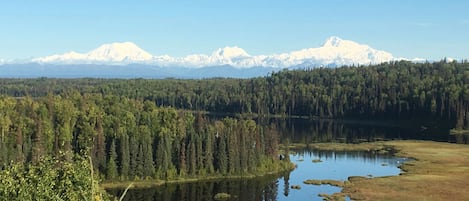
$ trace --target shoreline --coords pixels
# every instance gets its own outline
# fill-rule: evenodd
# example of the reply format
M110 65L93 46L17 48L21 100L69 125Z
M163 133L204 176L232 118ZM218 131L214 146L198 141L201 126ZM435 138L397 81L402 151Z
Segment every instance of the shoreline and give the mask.
M240 175L211 175L202 177L184 178L175 179L169 180L160 180L156 179L125 181L104 181L98 185L103 189L124 189L131 185L130 189L139 188L149 188L156 187L168 184L176 184L189 183L209 181L213 181L227 179L235 180L238 179L250 179L260 177L264 177L276 175L280 175L283 173L288 172L294 170L295 167L293 163L291 163L289 168L286 166L282 169L278 171L271 171L269 172L256 174L252 173L248 173Z
M469 146L465 144L457 144L442 142L410 140L394 140L390 141L367 142L355 144L331 143L290 144L289 148L292 150L297 149L305 149L328 151L367 151L379 154L391 154L396 157L412 158L412 160L407 161L400 165L401 173L393 176L375 177L350 176L345 182L333 181L341 183L342 191L331 195L325 194L320 194L320 196L327 200L343 200L346 196L353 200L393 200L397 201L404 200L469 200L469 185ZM324 181L318 180L307 181L307 183L321 183Z
M322 198L336 199L340 199L347 196L353 200L435 200L469 200L469 185L469 145L429 141L402 140L384 141L355 144L331 143L291 144L289 147L292 151L297 148L308 148L317 150L334 151L370 151L379 154L392 154L397 157L413 158L398 167L403 171L398 175L372 178L351 176L347 181L343 182L342 191L331 195L322 194ZM228 179L240 179L260 177L276 175L279 175L286 170L282 171L269 172L264 174L253 174L226 176L210 176L202 178L190 178L186 179L162 181L163 180L148 180L117 182L105 182L99 185L104 189L112 189L119 188L123 189L133 182L132 188L149 188L167 184L195 182ZM291 171L291 169L285 171Z
M382 144L393 147L397 151L394 156L412 158L415 160L408 161L400 166L402 173L396 176L369 178L358 178L350 179L342 190L341 194L349 196L353 200L456 200L469 200L468 188L469 174L469 146L465 145L428 141L409 141L390 141L382 142Z

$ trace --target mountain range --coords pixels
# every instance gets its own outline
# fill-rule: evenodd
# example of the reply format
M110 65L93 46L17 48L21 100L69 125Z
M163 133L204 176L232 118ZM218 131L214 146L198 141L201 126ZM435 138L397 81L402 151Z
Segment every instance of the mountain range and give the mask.
M334 36L327 39L321 47L303 49L286 53L267 55L250 55L243 49L237 46L220 48L214 51L210 55L202 54L195 54L182 57L172 57L168 55L155 56L142 49L132 42L128 42L105 44L86 53L71 52L32 59L26 62L19 63L2 61L0 65L0 77L62 77L66 78L83 77L128 78L163 78L167 77L182 78L233 77L242 78L264 76L271 72L286 68L292 69L297 68L334 67L345 65L361 65L376 64L394 60L398 60L402 58L396 58L389 52L374 49L369 46Z

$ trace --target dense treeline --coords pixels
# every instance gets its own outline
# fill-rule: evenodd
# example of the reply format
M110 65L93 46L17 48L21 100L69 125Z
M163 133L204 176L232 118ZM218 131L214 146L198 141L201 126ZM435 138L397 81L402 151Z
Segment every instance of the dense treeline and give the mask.
M212 175L236 175L250 173L262 173L281 169L278 157L278 135L273 128L259 127L253 120L240 120L229 118L216 121L210 121L202 116L165 107L157 107L154 102L120 96L72 92L59 95L52 95L36 98L24 97L20 98L0 97L0 164L4 169L12 163L23 164L29 163L38 164L43 157L56 156L69 153L75 153L92 156L94 168L109 180L121 179L125 180L139 178L171 179L185 177ZM65 160L71 160L73 154L65 155Z
M398 119L429 118L450 120L454 122L456 128L469 128L469 63L465 61L460 63L456 62L448 62L444 61L429 63L415 63L404 61L385 63L372 66L358 67L322 68L276 72L264 78L238 79L176 80L178 79L154 80L135 79L131 80L112 80L90 79L67 80L59 79L35 79L31 80L1 79L0 93L18 97L28 95L34 97L44 96L50 93L57 94L72 90L77 90L84 93L118 94L129 98L148 100L154 102L160 106L169 106L191 110L201 110L226 113L251 113L311 116L329 118L353 118Z

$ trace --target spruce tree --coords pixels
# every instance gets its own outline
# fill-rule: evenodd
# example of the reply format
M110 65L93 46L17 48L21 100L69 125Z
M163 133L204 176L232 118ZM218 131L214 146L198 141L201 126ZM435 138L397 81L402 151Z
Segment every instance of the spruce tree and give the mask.
M130 159L129 142L129 138L127 134L128 133L122 133L120 137L120 144L119 142L120 147L119 151L120 157L120 174L122 179L125 179L129 177L130 167Z
M107 167L106 175L107 179L111 180L115 180L118 176L116 161L117 156L116 151L116 147L115 142L113 139L112 141L109 152L109 156L108 160Z

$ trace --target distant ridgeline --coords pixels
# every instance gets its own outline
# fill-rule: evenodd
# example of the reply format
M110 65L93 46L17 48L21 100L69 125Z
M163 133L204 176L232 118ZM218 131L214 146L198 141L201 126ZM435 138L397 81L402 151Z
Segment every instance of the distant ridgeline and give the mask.
M278 134L274 128L261 127L251 120L239 120L228 118L217 121L210 121L199 115L186 112L179 112L174 109L157 107L154 102L120 96L95 94L82 94L74 92L36 98L24 97L25 98L0 97L0 170L11 163L38 163L42 156L54 156L66 153L75 153L92 156L94 167L106 178L112 180L119 179L124 180L138 178L172 179L197 176L220 175L262 174L280 170L286 167L278 158Z
M131 79L132 80L117 79L0 79L0 94L17 97L29 96L34 97L41 97L50 94L60 94L73 92L122 96L130 99L147 100L155 103L159 106L170 106L181 109L209 111L220 113L247 113L306 116L313 117L336 118L385 119L402 120L426 118L448 120L454 123L456 129L469 129L469 62L462 63L441 61L433 63L416 63L401 61L369 66L357 67L325 68L319 68L300 70L287 70L274 73L266 77L247 79L229 79L219 78L196 80L167 79L161 80Z

